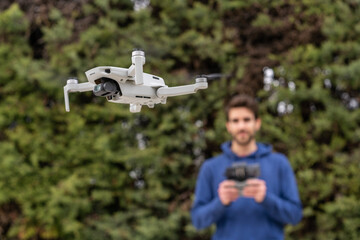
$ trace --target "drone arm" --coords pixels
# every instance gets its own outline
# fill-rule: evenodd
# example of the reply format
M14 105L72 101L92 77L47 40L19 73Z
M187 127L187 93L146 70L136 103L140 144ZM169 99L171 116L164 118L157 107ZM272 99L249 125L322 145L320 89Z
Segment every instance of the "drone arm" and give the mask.
M143 84L143 60L141 56L136 56L134 57L135 59L135 83L138 85Z
M64 87L64 92L65 108L66 112L69 112L70 110L69 99L68 95L69 89L67 85L65 86Z
M208 86L206 79L202 78L198 78L200 79L197 79L195 84L181 86L173 87L160 87L157 91L157 93L156 93L158 97L168 97L177 96L195 93L200 89L206 89Z
M64 86L64 90L65 108L68 113L70 110L68 93L71 92L77 92L92 91L94 88L95 84L89 82L83 83L78 84L76 79L70 79L67 81L67 85Z
M143 66L145 63L145 56L144 52L139 50L136 50L132 52L132 65L129 67L128 72L128 76L134 76L135 78L135 84L137 85L141 85L144 83L143 76Z
M94 88L95 84L88 82L84 83L77 84L76 89L72 90L69 91L71 92L79 92L92 91Z

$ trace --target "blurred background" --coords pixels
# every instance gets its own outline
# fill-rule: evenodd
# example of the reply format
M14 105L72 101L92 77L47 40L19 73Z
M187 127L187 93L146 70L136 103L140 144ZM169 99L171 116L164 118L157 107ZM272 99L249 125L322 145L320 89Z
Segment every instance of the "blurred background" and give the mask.
M191 224L189 212L193 199L194 186L199 168L206 159L220 153L219 144L229 139L225 129L223 101L236 92L245 92L257 97L260 102L263 125L257 140L273 144L275 150L287 155L295 171L304 208L301 224L286 227L286 239L348 239L360 239L360 108L360 0L354 0L271 0L71 0L0 0L0 239L63 240L73 239L194 240L209 239L213 228L197 232ZM131 53L134 48L142 48L146 55L145 72L163 77L168 86L192 84L197 74L223 73L231 76L210 83L209 88L192 95L169 98L166 105L157 105L152 110L144 106L140 113L130 113L128 105L109 103L103 98L94 97L91 92L70 94L71 112L66 114L64 106L63 87L69 77L77 77L81 83L87 81L84 72L94 67L106 65L127 68L131 65Z

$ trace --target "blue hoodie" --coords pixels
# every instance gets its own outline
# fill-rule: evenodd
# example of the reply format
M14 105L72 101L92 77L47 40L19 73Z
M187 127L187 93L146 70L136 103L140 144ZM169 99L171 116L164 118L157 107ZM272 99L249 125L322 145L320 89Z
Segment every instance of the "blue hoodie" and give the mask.
M284 239L283 227L287 224L296 224L302 219L302 208L299 196L295 177L292 169L286 157L282 154L272 152L272 147L261 143L257 143L257 151L245 157L240 157L231 151L231 142L227 142L221 145L223 153L204 162L200 170L196 186L195 195L195 199L191 213L193 225L198 229L202 229L208 227L214 223L216 224L216 231L212 238L214 240L267 240L274 239L279 240ZM219 199L217 191L219 185L225 178L225 169L236 162L246 162L247 164L260 163L260 178L266 182L267 189L264 201L260 203L256 203L254 199L250 198L240 197L228 206L224 206Z

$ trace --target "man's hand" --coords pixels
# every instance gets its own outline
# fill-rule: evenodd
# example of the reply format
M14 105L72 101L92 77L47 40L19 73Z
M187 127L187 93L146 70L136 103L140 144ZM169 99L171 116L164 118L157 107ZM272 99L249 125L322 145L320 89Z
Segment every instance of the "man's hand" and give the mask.
M266 183L264 180L258 179L249 179L246 181L246 185L244 188L242 192L242 196L252 198L258 203L262 203L265 198L266 194Z
M236 200L239 196L239 191L236 187L235 189L235 182L231 180L224 180L219 184L218 193L221 203L226 206L228 205L232 202Z

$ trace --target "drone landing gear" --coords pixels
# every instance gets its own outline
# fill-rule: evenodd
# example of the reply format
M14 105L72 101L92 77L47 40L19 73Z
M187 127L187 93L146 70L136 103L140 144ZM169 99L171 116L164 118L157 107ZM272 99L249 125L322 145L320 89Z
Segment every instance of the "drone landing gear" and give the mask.
M134 113L142 111L141 110L142 105L140 104L130 104L130 112Z

